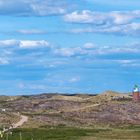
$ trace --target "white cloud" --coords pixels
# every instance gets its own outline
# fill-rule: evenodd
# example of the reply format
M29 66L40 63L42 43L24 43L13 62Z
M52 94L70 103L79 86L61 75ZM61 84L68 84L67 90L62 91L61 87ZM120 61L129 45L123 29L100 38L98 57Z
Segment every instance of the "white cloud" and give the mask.
M140 67L140 60L138 59L134 59L130 60L116 60L122 65L120 66L127 67Z
M16 40L12 39L10 40L0 40L0 53L1 51L0 58L0 65L6 65L14 63L24 62L28 60L32 61L33 65L35 63L34 58L36 58L38 55L43 57L44 52L40 50L42 50L42 48L46 50L46 49L49 50L51 49L51 45L45 40ZM34 49L35 49L35 51L31 50ZM24 50L24 54L23 56L23 52ZM39 53L40 52L42 53Z
M83 44L83 46L73 47L63 47L65 48L57 47L52 47L50 43L48 41L44 40L16 40L10 39L12 40L1 40L0 43L1 51L3 55L1 55L3 59L5 56L9 56L12 55L12 52L10 52L18 49L20 51L19 49L37 49L40 51L34 53L30 52L31 53L27 53L29 56L34 57L44 55L44 52L42 52L41 48L46 48L50 50L50 54L54 56L71 57L80 57L84 56L88 57L101 55L114 54L122 53L131 54L133 53L138 54L140 53L140 47L139 43L135 44L126 45L122 46L97 46L90 42ZM7 61L3 62L6 63L7 63ZM53 64L49 65L52 66L53 66ZM45 60L47 59L42 59Z
M92 43L88 42L89 43L85 43L83 47L83 48L88 49L92 49L97 47Z
M102 0L84 0L93 4L98 4L106 6L116 6L114 7L119 6L123 7L121 6L125 7L124 6L126 7L131 6L132 7L136 7L140 5L140 1L138 0L133 1L131 0L118 0L114 2L115 1L105 0L100 1Z
M46 33L46 31L34 29L24 30L26 29L20 29L22 30L18 30L17 33L24 34L42 34Z
M136 36L134 35L139 36L140 30L140 23L131 23L129 24L117 26L114 26L107 28L98 29L93 31L93 32L108 33L114 33L124 35L129 35Z
M136 59L139 57L140 51L140 43L136 43L120 46L102 46L94 45L94 43L90 42L85 43L81 46L73 47L51 47L51 45L45 40L15 40L11 39L13 40L1 40L0 43L2 47L0 47L1 51L0 60L0 64L2 64L17 63L21 65L26 63L26 65L31 65L30 61L31 63L32 61L32 66L42 66L45 68L54 68L62 66L67 65L67 61L62 61L61 63L61 60L70 60L67 58L75 58L76 60L85 59L93 60L100 59L102 60L107 59L116 59L119 57L123 56L123 58L125 58L129 60L129 57L131 60L134 55ZM124 61L121 63L125 63L125 65L129 63L129 61ZM49 56L52 60L52 61L48 60L46 56ZM59 61L55 62L53 60L59 58ZM34 60L39 57L40 58L35 61ZM47 51L44 51L44 48L47 49ZM29 63L27 62L29 59Z
M23 89L27 89L40 90L44 90L48 87L46 85L36 84L30 84L18 83L17 87L18 85L18 88Z
M18 88L23 89L25 88L25 84L21 83L18 83Z
M85 49L85 45L84 47L77 47L63 48L59 48L53 51L55 52L52 52L56 55L66 57L75 57L83 55L89 55L93 54L93 51L95 50L90 49L90 50L86 48Z
M76 11L69 14L67 14L64 16L64 20L67 22L80 23L86 23L98 25L105 25L116 24L116 25L128 23L134 19L140 18L140 10L132 11L119 11L103 12L97 12L86 10L84 10L80 12Z
M19 47L24 48L34 48L47 47L49 46L49 43L47 41L43 40L36 41L28 40L23 40L25 41L20 41L19 46Z
M8 58L4 57L1 57L0 60L0 65L5 65L9 64L9 62Z
M14 46L18 44L18 41L13 39L9 40L0 40L0 46L4 46L2 47L8 46L6 47L10 46Z
M80 77L72 77L69 81L69 82L74 83L80 81Z
M49 42L45 40L16 40L10 39L12 40L0 40L0 46L3 47L12 47L10 46L14 47L25 48L26 49L35 48L48 47L49 49L50 45Z
M133 45L133 44L121 46L96 46L92 43L85 43L83 46L79 47L62 48L58 48L53 51L54 54L59 56L66 57L79 57L86 56L86 58L95 57L106 55L115 54L113 55L122 54L128 54L126 55L135 54L139 54L140 52L140 44L137 44L139 43Z
M47 86L45 85L36 84L32 84L27 86L28 89L39 90L46 90L47 88Z
M38 15L43 16L51 14L63 14L67 11L63 8L65 7L54 6L56 5L53 6L53 4L49 5L48 2L49 1L41 1L43 2L35 3L31 4L31 7L35 14Z
M95 28L88 27L90 28L77 28L71 29L66 32L70 33L91 33L96 32Z
M98 27L96 28L97 27L91 28L93 27L85 28L78 28L72 29L67 32L72 33L76 33L74 34L83 33L106 33L116 35L120 35L135 36L139 36L140 34L140 23L137 23L133 22L131 23L120 25L115 25L103 27L101 26L99 29Z
M139 19L140 21L140 10L128 11L120 11L102 12L97 12L85 10L84 10L80 12L76 11L69 14L67 14L63 17L66 22L78 23L85 24L89 23L88 24L89 27L83 28L77 28L69 29L68 32L71 33L107 33L117 35L124 35L135 36L139 36L140 34L140 24Z
M45 0L41 1L37 0L16 0L12 1L6 0L1 0L0 3L0 14L3 15L8 15L25 16L45 16L54 14L56 15L65 13L68 5L67 6L66 1L62 0L61 1L57 0L55 2L52 0Z
M54 49L54 54L62 56L70 57L76 54L76 52L81 50L81 48L59 48L55 50Z
M102 24L102 23L104 16L103 16L98 13L94 13L90 11L86 10L85 10L81 12L76 11L69 14L67 14L64 16L64 20L68 22L79 23L91 23L98 24Z

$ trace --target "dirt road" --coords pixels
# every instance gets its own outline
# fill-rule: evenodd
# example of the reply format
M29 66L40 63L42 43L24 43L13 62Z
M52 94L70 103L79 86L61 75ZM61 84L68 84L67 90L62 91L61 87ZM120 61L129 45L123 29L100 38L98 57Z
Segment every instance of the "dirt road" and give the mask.
M28 121L28 117L23 115L20 115L21 118L20 121L14 124L13 123L13 128L16 128L21 126L26 122Z
M3 128L5 129L1 132L4 133L14 128L16 128L21 126L26 122L28 121L28 117L23 115L20 115L20 120L16 123L13 124L11 128L11 126L8 128Z
M71 112L83 110L94 107L101 105L99 104L92 104L94 105L90 105L78 108L69 110L67 111L63 111L66 112Z

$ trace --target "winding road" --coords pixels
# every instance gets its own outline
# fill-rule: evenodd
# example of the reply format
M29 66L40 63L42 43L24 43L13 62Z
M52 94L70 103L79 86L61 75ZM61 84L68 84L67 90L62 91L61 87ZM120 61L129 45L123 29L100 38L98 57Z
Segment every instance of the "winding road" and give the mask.
M16 123L13 124L12 127L10 127L6 129L5 128L2 132L4 133L12 129L17 128L21 126L26 122L28 121L28 117L23 115L19 115L21 119Z
M14 124L13 123L13 128L16 128L21 126L26 122L28 121L28 117L23 115L20 115L20 119L21 117L20 121Z

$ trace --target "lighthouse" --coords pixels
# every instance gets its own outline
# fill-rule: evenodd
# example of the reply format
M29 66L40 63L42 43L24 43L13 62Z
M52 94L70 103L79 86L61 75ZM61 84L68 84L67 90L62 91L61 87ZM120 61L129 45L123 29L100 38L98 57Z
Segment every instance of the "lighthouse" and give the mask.
M134 86L132 97L133 95L133 100L134 102L138 102L140 97L139 96L139 89L137 85L135 85L135 88Z

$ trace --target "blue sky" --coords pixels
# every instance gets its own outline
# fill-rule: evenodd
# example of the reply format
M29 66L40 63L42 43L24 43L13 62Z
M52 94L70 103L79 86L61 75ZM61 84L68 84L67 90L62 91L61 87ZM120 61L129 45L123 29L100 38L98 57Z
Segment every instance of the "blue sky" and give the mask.
M12 95L46 93L52 92L69 93L100 93L106 90L113 90L121 92L130 92L134 84L140 85L140 39L140 0L131 1L133 0L118 0L115 2L108 0L76 0L72 1L68 0L17 0L12 1L6 0L1 0L0 3L0 78L0 94Z

